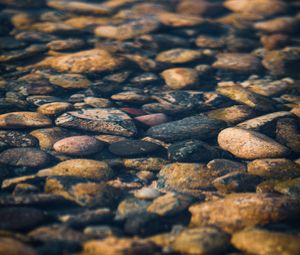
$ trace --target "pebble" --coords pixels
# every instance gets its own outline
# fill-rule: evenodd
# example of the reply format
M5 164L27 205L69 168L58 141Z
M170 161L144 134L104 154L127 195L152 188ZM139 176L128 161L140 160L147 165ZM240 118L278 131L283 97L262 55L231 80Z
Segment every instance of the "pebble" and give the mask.
M165 123L169 121L169 119L167 115L162 113L158 113L156 114L142 115L134 118L134 120L135 120L142 124L150 127Z
M235 127L231 128L228 128L221 131L218 136L218 142L220 147L225 150L228 151L238 158L248 159L271 158L282 157L288 154L289 152L288 148L278 143L274 140L262 134L257 132L239 128Z
M279 18L270 19L272 20L263 21L255 23L254 27L258 30L260 30L269 33L293 33L297 31L298 30L299 22L297 19L289 17L277 17Z
M223 199L222 199L191 206L189 209L192 215L190 225L192 226L215 225L230 233L238 231L248 227L252 227L265 224L275 223L294 218L299 212L300 208L299 201L285 196L278 196L271 194L240 193L239 193L229 195Z
M299 235L294 235L288 232L274 231L261 228L250 228L237 233L233 235L232 242L235 247L247 253L251 253L261 255L265 254L268 255L281 255L283 251L283 253L291 255L295 255L299 252L300 248L300 239ZM252 244L249 247L249 242Z
M86 178L96 179L103 180L107 180L113 176L113 171L107 163L101 161L85 159L71 159L62 162L49 169L40 170L38 173L38 176L72 176Z
M48 76L49 82L54 85L61 87L65 89L84 89L89 87L90 85L90 81L84 76L80 74L61 74L59 75L52 75Z
M77 111L68 112L58 117L55 121L56 125L69 128L72 128L108 134L126 136L130 137L136 134L136 128L131 118L125 113L119 110L111 108L99 109L92 109Z
M154 143L149 142L141 140L128 140L126 141L121 141L114 143L112 143L109 147L109 149L113 154L124 157L129 156L139 156L146 155L154 151L159 150L160 146Z
M166 51L161 52L157 55L156 60L156 61L173 64L180 64L189 62L194 61L198 59L203 56L202 52L197 50L193 50L178 48L174 49L173 49Z
M167 164L167 162L165 159L161 158L148 157L146 158L139 158L127 159L123 159L124 168L125 167L131 169L146 171L159 171L163 166Z
M49 116L56 116L68 111L72 110L73 108L72 104L63 102L52 102L54 103L50 103L44 104L38 107L37 112L44 115Z
M175 251L186 254L195 254L199 255L210 254L221 254L226 251L230 244L229 241L229 236L225 233L217 228L208 226L209 227L202 227L184 230L176 237L172 245L172 247Z
M194 69L190 68L171 68L173 69L168 69L162 72L161 74L166 83L166 84L169 88L177 90L178 89L185 89L194 85L196 85L199 81L198 76L199 76L198 72Z
M249 162L247 166L247 171L251 174L263 177L274 179L283 179L296 177L300 176L300 169L299 165L298 165L292 161L284 158L280 158L276 159L259 159Z
M275 184L274 189L276 191L282 194L283 194L299 199L300 195L300 178L294 178L296 179L292 179L280 182Z
M141 199L152 200L158 198L161 194L161 192L160 192L156 189L145 187L143 188L138 190L134 192L134 196L137 198Z
M53 146L54 150L58 152L70 155L88 155L101 151L103 147L103 144L95 138L91 136L70 136L72 137L65 138L56 142Z
M8 149L0 153L0 163L12 166L19 167L26 167L37 168L44 167L52 162L52 157L47 153L43 151L36 148L11 148L13 149Z
M18 240L13 239L8 237L1 237L0 240L0 254L15 255L37 255L36 251L34 249L27 245L23 243Z
M38 140L34 137L28 134L16 131L0 131L0 142L5 144L6 147L36 147L38 144Z
M66 54L67 55L49 57L36 64L36 66L41 67L49 67L54 69L60 72L83 73L91 73L96 72L107 71L115 69L121 66L124 62L119 58L115 58L108 52L104 50L98 49L91 49L93 50L88 50L74 53Z
M147 134L148 136L165 141L175 141L189 139L189 138L194 139L207 139L216 135L218 131L225 127L225 123L222 121L211 119L203 115L194 116L185 118L177 121L173 121L155 126L148 129Z
M8 113L0 115L0 127L3 128L14 128L12 129L19 128L34 128L51 126L52 125L52 121L47 117L39 113L33 112L10 112L12 113Z

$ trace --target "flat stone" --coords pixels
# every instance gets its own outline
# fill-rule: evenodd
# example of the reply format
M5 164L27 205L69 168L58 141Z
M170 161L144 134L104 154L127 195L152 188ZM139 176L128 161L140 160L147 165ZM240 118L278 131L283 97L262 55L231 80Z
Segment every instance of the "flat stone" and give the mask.
M89 87L90 86L90 82L85 76L78 74L61 74L59 75L52 75L48 76L49 81L50 83L63 88L66 89L84 89Z
M285 220L292 220L299 214L300 204L298 200L290 198L286 196L278 196L271 194L241 193L235 193L227 196L223 199L204 203L191 206L189 209L192 215L190 226L199 226L211 224L218 226L227 232L233 232L241 230L247 227L253 227L253 226L279 222Z
M115 189L109 186L104 183L98 183L86 180L81 178L68 176L54 176L52 177L48 177L45 183L45 192L48 193L64 197L65 199L70 200L81 206L89 206L87 207L96 206L104 206L112 204L116 199L118 197Z
M277 183L274 187L274 190L282 194L283 194L299 199L300 197L300 178L294 178L296 179L292 179Z
M195 26L200 25L205 23L205 21L203 18L193 15L188 15L175 13L167 12L161 12L160 14L159 12L158 18L161 23L167 26L174 27L184 27Z
M190 68L171 68L173 69L168 69L162 72L161 74L166 83L167 86L172 89L184 89L192 86L197 84L199 81L198 76L199 76L198 72L194 69Z
M270 158L282 157L288 154L289 150L284 146L280 144L268 137L262 134L257 132L239 128L234 127L225 129L220 132L218 138L218 142L221 148L231 153L237 157L247 159Z
M20 167L32 167L34 168L43 167L50 163L52 158L49 154L41 150L34 148L11 148L13 149L8 149L4 151L0 154L0 163L13 166Z
M123 40L127 40L135 37L141 35L149 33L154 31L159 27L159 23L157 20L148 18L145 18L137 20L128 22L124 24L122 24L118 26L100 26L95 29L95 35L101 37L112 39Z
M152 255L158 248L151 242L145 240L134 238L136 239L122 238L111 237L101 240L87 241L89 242L84 243L83 247L84 247L83 255Z
M165 123L169 121L169 119L167 115L162 113L158 113L156 114L152 114L139 116L134 118L135 120L144 125L149 126L149 127L154 126Z
M93 50L88 50L74 53L66 54L67 55L49 57L36 64L37 67L49 67L54 69L60 72L85 73L90 73L106 71L112 70L117 68L121 66L123 62L122 59L113 57L110 53L104 50L98 49L91 49Z
M186 141L178 142L174 143L168 147L168 156L169 160L179 162L203 162L211 160L214 158L219 158L221 154L220 150L216 148L211 146L208 144L198 140L188 140Z
M296 235L286 232L275 231L257 228L250 228L237 233L233 235L233 237L231 241L234 246L238 249L248 253L260 255L266 254L275 255L281 255L283 251L288 255L295 255L299 252L300 248L300 239L299 235ZM251 245L248 244L251 243Z
M202 227L198 228L188 229L181 232L175 239L172 245L172 247L175 251L186 254L202 255L207 254L221 254L226 251L230 244L229 240L229 236L225 233L217 228L213 227Z
M228 173L237 171L242 172L246 172L247 168L246 164L239 162L231 160L225 159L215 159L209 162L208 161L207 167L212 173L217 172L223 173L221 174L223 175L228 174Z
M56 142L53 146L53 147L55 151L70 155L89 155L98 152L103 148L103 144L95 138L91 136L70 136L72 137L65 138Z
M106 134L120 135L125 136L132 136L136 134L136 128L132 120L128 115L121 111L113 108L101 109L91 109L78 111L68 112L58 117L55 121L56 125L64 127L80 129L89 131L98 132Z
M219 93L224 96L229 98L234 101L244 104L259 111L275 111L275 106L274 108L275 103L270 99L266 97L264 97L244 88L241 86L234 84L235 85L223 86L218 86L217 91Z
M175 48L177 49L173 49L161 52L157 55L156 60L156 61L173 64L180 64L189 62L194 61L198 59L203 56L203 53L201 51L197 50L193 50L180 48Z
M203 115L194 116L185 118L177 121L174 121L152 127L147 131L147 135L151 137L165 141L175 141L189 139L189 138L196 139L207 139L212 137L216 135L218 131L225 127L225 122L217 120L210 119Z
M125 141L122 141L114 143L113 143L109 146L109 150L113 153L119 156L140 156L148 154L157 150L161 147L160 146L154 143L149 142L141 140L129 140Z
M1 219L0 228L3 229L14 231L31 229L35 227L44 222L46 218L43 212L40 210L29 207L15 207L7 206L0 209L0 213Z
M67 160L60 163L51 168L42 170L38 172L38 176L73 176L78 177L95 179L106 180L110 179L113 175L113 171L107 163L100 161L85 159L70 159L72 160Z
M256 57L252 55L243 53L221 53L217 55L217 61L213 63L213 67L217 69L227 70L240 72L253 73L260 71L262 67L260 60Z
M87 237L95 239L104 239L110 237L120 237L122 236L122 232L120 229L106 225L106 226L101 225L103 226L91 226L87 227L84 229L84 233Z
M276 159L261 159L255 160L249 163L248 164L247 169L250 174L256 175L269 178L276 179L280 179L291 178L295 177L300 176L300 166L293 162L293 161L283 158L280 158Z
M123 159L124 168L125 167L131 169L133 169L145 171L158 171L169 162L162 158L158 158L148 157L146 158L139 158L127 159Z
M28 134L16 131L0 131L0 142L5 144L8 147L35 147L37 144L38 146L38 140L34 137Z
M269 33L293 33L297 31L298 30L299 22L297 19L290 17L278 17L270 20L258 22L254 24L254 27L258 30L260 30Z
M50 103L44 104L38 107L37 112L44 115L49 116L56 116L64 113L73 109L73 105L69 103L63 102L52 102L54 103Z
M15 255L37 255L37 253L34 249L27 245L23 243L18 240L13 239L8 237L1 237L0 240L0 254Z
M53 40L47 44L47 46L50 50L55 51L70 51L79 49L83 47L85 43L83 40L79 39L67 39L63 40Z
M155 199L153 201L148 207L147 210L150 213L156 214L160 216L168 216L176 214L181 212L187 209L190 204L194 201L193 197L185 195L173 193L168 193Z
M288 6L286 2L279 0L263 0L263 3L259 0L250 1L244 0L238 1L240 0L226 0L224 4L226 8L227 8L235 12L247 13L251 14L255 14L263 17L267 17L284 12L288 9Z
M135 191L134 194L135 197L141 199L152 200L158 198L161 194L161 192L160 192L156 189L151 188L147 187L142 187L144 188Z
M52 121L47 117L39 113L33 112L11 112L4 114L0 115L0 127L3 128L34 128L51 126L52 125Z

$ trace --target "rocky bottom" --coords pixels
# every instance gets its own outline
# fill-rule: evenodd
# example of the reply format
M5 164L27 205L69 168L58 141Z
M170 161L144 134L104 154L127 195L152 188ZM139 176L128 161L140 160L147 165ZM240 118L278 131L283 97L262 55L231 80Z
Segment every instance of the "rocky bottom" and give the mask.
M300 255L300 45L300 0L163 0L102 0L0 0L0 255L161 255L165 254L218 255Z

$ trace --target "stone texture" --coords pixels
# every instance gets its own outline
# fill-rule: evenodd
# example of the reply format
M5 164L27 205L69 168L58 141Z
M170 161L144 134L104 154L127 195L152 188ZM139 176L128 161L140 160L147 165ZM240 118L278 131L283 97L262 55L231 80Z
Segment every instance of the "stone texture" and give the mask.
M289 150L284 146L280 144L268 137L260 133L253 131L243 129L234 127L225 129L220 132L218 138L218 142L221 148L231 153L237 157L247 159L270 158L282 157L288 154Z
M1 237L0 240L0 254L3 255L7 254L8 255L37 255L36 251L29 246L17 240L7 237Z

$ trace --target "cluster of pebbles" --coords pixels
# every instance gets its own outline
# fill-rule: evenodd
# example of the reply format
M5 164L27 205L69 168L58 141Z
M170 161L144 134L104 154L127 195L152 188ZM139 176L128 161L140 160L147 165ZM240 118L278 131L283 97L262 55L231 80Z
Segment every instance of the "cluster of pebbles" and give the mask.
M294 0L151 0L147 1L137 0L76 1L68 0L0 0L0 224L0 255L7 255L159 255L163 254L226 255L256 254L261 255L300 255L300 35L300 1Z

